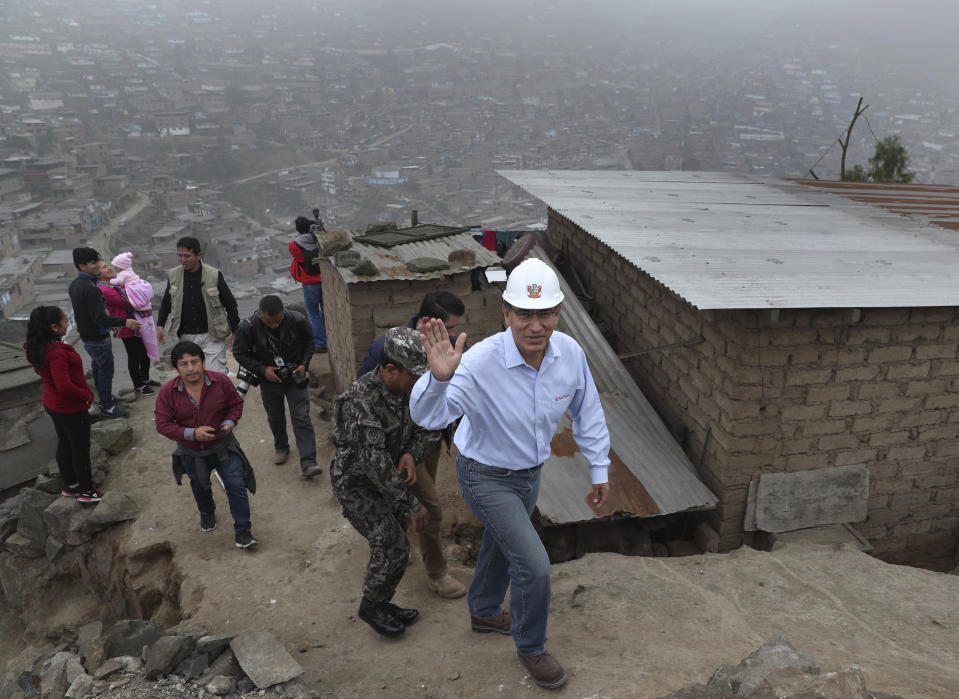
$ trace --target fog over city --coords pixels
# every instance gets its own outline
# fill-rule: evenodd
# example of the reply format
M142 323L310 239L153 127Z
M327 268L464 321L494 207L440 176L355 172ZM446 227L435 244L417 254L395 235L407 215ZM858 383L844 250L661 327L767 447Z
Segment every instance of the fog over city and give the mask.
M672 2L491 0L486 3L286 0L267 3L228 0L145 2L126 0L8 0L0 11L0 157L4 158L0 214L24 251L63 251L88 241L152 260L148 275L176 262L172 242L188 233L205 241L211 261L251 281L251 290L283 275L291 221L317 208L328 229L362 230L379 220L407 226L415 209L421 222L518 230L544 223L544 206L495 173L504 169L608 169L718 171L753 176L838 178L841 151L836 138L845 134L860 96L868 107L851 135L846 164L866 166L878 140L897 135L905 147L916 183L959 182L957 47L950 34L959 19L959 8L930 2L784 2L683 0ZM56 298L54 279L37 280L16 311L37 299Z

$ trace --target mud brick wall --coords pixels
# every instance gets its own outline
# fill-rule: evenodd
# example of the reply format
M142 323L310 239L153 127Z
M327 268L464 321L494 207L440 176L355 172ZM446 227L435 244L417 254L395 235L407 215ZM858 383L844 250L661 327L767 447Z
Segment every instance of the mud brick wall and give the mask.
M502 329L501 290L484 282L481 290L471 290L470 272L465 272L421 280L384 280L346 283L336 268L325 262L322 271L324 282L324 305L327 315L327 332L329 343L331 369L334 375L337 391L342 391L352 383L373 339L393 327L405 325L418 311L423 298L430 291L445 290L456 294L464 303L466 311L459 330L467 333L470 345Z
M550 210L549 239L563 248L611 328L613 347L621 354L702 338L696 344L646 353L625 363L694 463L702 456L707 427L712 430L700 475L720 498L720 506L705 518L721 534L721 548L727 550L752 540L742 529L749 481L764 473L804 470L863 463L870 471L869 517L857 526L873 543L875 555L890 562L949 568L959 539L959 319L956 308L871 309L783 310L776 319L769 311L699 311L573 223Z

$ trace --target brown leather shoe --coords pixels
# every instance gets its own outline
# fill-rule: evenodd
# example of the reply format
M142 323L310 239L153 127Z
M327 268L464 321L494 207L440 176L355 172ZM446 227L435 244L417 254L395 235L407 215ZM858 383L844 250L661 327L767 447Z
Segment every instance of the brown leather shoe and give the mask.
M275 455L273 463L276 465L281 465L285 463L288 459L290 454L290 450L276 450Z
M477 617L471 615L471 627L473 631L484 633L495 632L506 635L511 635L511 618L509 613L501 610L500 614L494 617L485 619Z
M536 656L526 656L518 652L518 656L529 672L536 684L544 688L553 689L563 686L568 681L568 675L559 663L550 653L546 652Z

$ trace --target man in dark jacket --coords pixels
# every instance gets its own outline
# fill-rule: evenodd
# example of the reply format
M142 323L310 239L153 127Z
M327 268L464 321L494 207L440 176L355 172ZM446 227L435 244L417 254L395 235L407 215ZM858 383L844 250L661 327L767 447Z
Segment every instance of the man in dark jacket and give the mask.
M307 371L314 349L314 340L310 325L302 314L284 309L282 302L275 294L262 297L257 312L239 324L235 336L233 353L239 364L258 377L262 400L274 441L275 454L274 463L278 465L284 464L290 455L284 400L288 403L303 477L309 478L322 473L322 468L317 465L315 433L311 418Z
M73 262L79 273L68 289L74 313L74 319L85 350L91 359L91 367L100 402L101 412L106 416L112 418L129 416L129 412L116 404L112 392L112 382L114 374L114 363L110 330L115 327L126 327L137 332L141 328L137 320L112 316L107 313L104 298L96 285L100 256L96 249L82 247L73 249Z

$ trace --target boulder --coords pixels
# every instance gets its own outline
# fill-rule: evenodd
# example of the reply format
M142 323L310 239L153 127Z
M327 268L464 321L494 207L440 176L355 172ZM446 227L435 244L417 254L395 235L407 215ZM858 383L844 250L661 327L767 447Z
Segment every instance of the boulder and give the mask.
M352 268L353 273L358 276L373 276L377 275L379 271L375 264L367 258L364 258Z
M41 697L63 696L74 680L85 673L78 657L72 653L61 651L52 656L43 663L39 672L39 687Z
M65 695L65 699L85 699L92 695L94 679L89 675L85 673L77 676L69 686Z
M163 627L158 623L153 621L137 620L121 620L116 623L104 634L106 657L131 656L139 658L145 646L152 646L163 634Z
M6 550L18 556L26 558L37 558L44 555L45 547L45 540L39 548L37 543L17 532L8 537L4 543Z
M18 514L16 511L8 510L0 511L0 545L11 535L16 531L18 523Z
M449 268L465 267L472 268L476 266L476 256L474 251L466 249L457 249L450 252L447 259Z
M184 680L191 680L201 676L206 672L209 667L209 654L203 652L196 655L189 656L180 663L174 671L175 674L184 678Z
M243 633L234 638L230 645L239 665L245 673L254 683L259 690L293 679L303 673L303 669L293 658L279 641L269 631L261 630Z
M374 222L367 225L364 234L370 234L397 230L397 226L395 222L391 222Z
M448 261L437 258L421 257L406 262L407 269L412 273L427 273L448 270L450 266Z
M59 475L54 476L50 476L40 473L37 477L33 488L49 494L60 495L61 491L65 484Z
M43 511L51 504L60 499L60 495L53 495L34 489L25 489L25 496L19 510L19 519L17 529L18 533L33 542L37 550L42 551L48 534L48 530L43 518Z
M77 631L77 644L79 656L83 659L88 659L87 650L93 642L101 636L103 625L98 619L80 627ZM91 667L91 663L87 660L86 665L88 671L96 670L96 666Z
M123 669L123 665L115 658L111 658L102 663L95 671L93 675L94 679L98 681L105 679L111 675Z
M809 697L820 697L824 699L870 699L870 695L867 691L864 676L857 666L840 671L821 674L807 674L794 667L785 667L775 671L765 678L755 690L747 696L751 699L805 699Z
M107 451L97 444L91 443L90 455L91 465L93 469L107 469L108 460L110 456Z
M361 261L362 257L359 251L350 249L337 252L334 257L335 266L346 268L351 268L356 266Z
M43 518L49 534L64 543L73 546L79 545L89 540L91 536L84 531L86 522L94 512L94 508L80 503L73 498L59 497L46 508L43 513Z
M205 686L206 691L216 696L225 696L231 694L235 687L235 678L219 675L210 680Z
M317 238L319 246L318 254L322 257L329 257L333 256L337 253L349 249L352 245L352 240L348 234L342 231L334 231L332 232L321 232L317 233Z
M46 560L51 562L58 558L64 551L66 547L62 542L52 536L48 536L45 545L44 553Z
M806 674L819 675L820 669L815 658L801 654L783 639L777 639L766 643L735 666L725 664L719 667L707 684L707 688L746 698L762 683L763 679L775 671L787 667L795 668Z
M133 438L133 429L126 417L108 420L102 420L94 424L91 429L91 442L103 448L109 455L117 455L130 446Z
M92 534L124 521L135 519L139 507L131 497L121 492L112 491L106 493L98 504L92 509L84 527L85 533Z
M219 655L202 677L196 684L204 685L217 676L226 676L238 679L245 677L243 670L238 663L234 654L228 647Z
M160 638L147 650L144 669L145 676L149 679L154 679L160 675L166 675L188 656L195 646L195 641L181 636L172 635Z
M223 650L227 648L235 636L233 633L228 635L209 635L199 638L197 644L197 651L201 653L208 653L212 659L217 657Z

